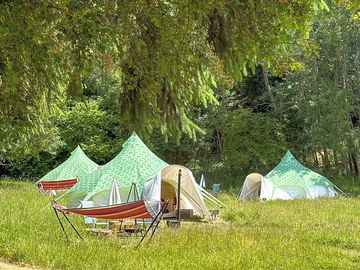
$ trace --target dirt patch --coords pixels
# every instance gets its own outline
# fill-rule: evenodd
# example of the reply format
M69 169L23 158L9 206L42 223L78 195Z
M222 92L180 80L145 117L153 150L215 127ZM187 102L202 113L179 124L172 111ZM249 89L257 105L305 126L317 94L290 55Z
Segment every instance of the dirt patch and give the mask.
M15 264L11 264L3 261L0 261L0 270L41 270L38 268L34 268L27 266L20 266Z

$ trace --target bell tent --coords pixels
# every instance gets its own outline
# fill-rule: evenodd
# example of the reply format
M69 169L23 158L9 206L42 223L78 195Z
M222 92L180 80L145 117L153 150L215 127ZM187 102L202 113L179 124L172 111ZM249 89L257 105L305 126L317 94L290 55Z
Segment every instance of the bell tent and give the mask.
M180 187L180 209L189 209L193 210L194 214L200 217L209 217L209 213L204 203L204 199L191 171L186 167L178 165L171 165L162 169L144 184L143 197L149 201L158 201L162 200L170 202L167 210L171 212L176 210L176 205L172 204L177 201L178 187L178 180L179 170L181 170Z
M155 174L160 170L168 165L168 164L156 156L142 141L134 132L123 145L123 149L117 156L74 186L68 191L68 200L67 205L70 207L74 207L79 205L79 200L92 200L96 206L108 205L111 189L114 182L115 182L119 189L120 197L125 201L127 197L133 182L139 190L141 190L145 181Z
M239 197L243 199L252 198L258 198L266 200L270 200L281 199L285 200L299 198L315 198L325 196L331 197L336 195L335 187L332 182L325 177L315 172L301 164L291 153L289 150L287 152L278 165L264 177L262 175L254 173L247 176L241 189Z
M70 188L71 187L80 180L84 179L87 175L96 170L98 166L97 164L87 157L80 147L81 146L77 146L72 152L70 157L68 159L51 171L44 176L36 183L39 188L45 190L54 190Z

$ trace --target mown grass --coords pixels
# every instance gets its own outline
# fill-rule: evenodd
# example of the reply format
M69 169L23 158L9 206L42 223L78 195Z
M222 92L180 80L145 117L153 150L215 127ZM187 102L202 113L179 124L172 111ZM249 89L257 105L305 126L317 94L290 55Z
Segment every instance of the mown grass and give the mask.
M33 184L6 180L0 182L0 257L13 262L30 264L48 269L254 269L360 269L360 199L341 197L330 199L262 202L238 202L230 195L222 194L221 199L229 205L229 209L222 212L222 222L208 223L183 224L179 230L168 229L163 225L152 241L135 250L138 239L117 239L87 235L81 217L71 216L85 238L83 242L76 239L75 235L71 233L71 243L66 243L51 208L43 208L48 202L48 198L36 191Z

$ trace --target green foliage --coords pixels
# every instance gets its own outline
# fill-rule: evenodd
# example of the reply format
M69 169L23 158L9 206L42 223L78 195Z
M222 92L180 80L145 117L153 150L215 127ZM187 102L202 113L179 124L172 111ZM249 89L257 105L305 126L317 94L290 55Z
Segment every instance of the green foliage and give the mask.
M278 114L281 121L286 124L286 135L293 148L297 149L314 162L316 166L331 166L344 173L348 172L352 165L348 166L349 160L349 155L356 160L360 150L358 137L359 131L359 82L360 55L358 51L359 45L360 29L351 18L351 13L342 8L331 6L331 14L320 16L314 24L316 29L312 32L311 38L317 45L317 53L305 59L306 68L288 76L286 81L274 88L280 101Z
M204 173L210 183L221 182L224 189L239 185L246 174L255 170L265 174L279 159L289 145L304 164L336 174L353 172L360 153L359 76L360 64L359 43L360 37L359 22L354 20L355 4L350 1L336 1L342 8L328 2L328 6L322 1L284 1L224 1L170 3L166 2L96 3L85 1L42 2L35 6L24 1L4 1L0 6L0 171L10 175L35 177L40 176L66 158L76 145L80 144L88 155L100 164L108 161L120 151L122 143L133 130L140 134L151 148L165 161L189 166L197 174Z
M96 68L96 67L92 70L90 74L82 78L82 81L84 89L84 96L89 98L94 99L101 97L100 104L99 102L100 109L105 111L115 116L120 117L119 112L119 94L121 91L121 75L117 70L113 68L113 64L107 55L103 55L103 65L102 69Z
M48 119L44 124L44 129L36 130L36 132L31 132L18 137L16 136L9 138L9 141L5 144L0 146L0 171L6 175L11 175L14 177L39 177L54 167L58 162L62 160L62 153L61 149L63 145L58 129L53 124L52 120Z
M240 202L227 194L221 194L220 199L229 206L229 210L221 210L220 214L224 221L209 223L191 223L183 222L179 230L168 229L164 223L154 236L152 242L143 244L138 250L134 248L140 239L131 237L124 239L96 236L87 234L82 217L74 215L69 216L79 229L85 240L81 241L76 240L76 235L67 227L71 241L67 244L51 208L43 208L48 202L48 197L38 192L31 184L1 179L0 199L0 257L13 263L26 263L40 268L51 269L135 269L265 269L357 269L359 262L358 254L360 239L360 218L358 214L360 203L358 199L342 198L307 200L263 202Z
M59 151L56 155L48 152L42 152L38 153L38 157L36 157L29 155L19 157L13 160L7 161L9 163L6 167L5 175L10 175L13 177L20 177L23 179L38 179L45 175L48 172L54 168L59 164L64 161L64 158L66 158L68 153Z
M223 160L225 166L232 170L241 170L250 171L268 167L276 163L286 150L285 138L283 133L282 126L276 119L265 115L253 113L251 111L243 109L239 109L232 112L229 112L222 125L223 138Z
M122 144L129 134L129 132L118 117L111 115L104 111L100 110L99 105L100 101L94 100L89 100L89 101L77 103L59 122L59 127L61 136L66 145L66 149L70 152L78 145L80 145L84 151L90 158L99 163L102 164L113 158L121 149Z
M180 164L185 166L189 166L193 167L194 163L197 160L196 155L198 150L201 146L201 139L195 142L189 138L183 136L180 140L179 145L172 137L165 143L163 137L161 133L155 131L151 137L151 142L149 142L153 151L160 157L169 164Z
M104 60L99 56L108 55L121 76L120 107L134 129L148 136L156 126L166 136L174 136L177 140L183 132L195 140L196 132L203 132L191 119L193 106L205 106L218 103L213 94L214 86L220 82L240 79L248 73L247 68L254 69L259 62L281 70L282 66L295 65L292 55L295 51L306 49L312 19L320 9L327 8L323 0L264 1L248 1L243 2L234 1L186 2L151 1L111 2L77 1L44 1L35 5L27 1L6 1L0 3L0 111L2 130L14 129L20 133L29 133L41 126L39 115L49 115L49 108L63 108L66 96L78 100L85 86L80 82L95 67L103 66ZM0 140L16 133L5 132L0 135Z

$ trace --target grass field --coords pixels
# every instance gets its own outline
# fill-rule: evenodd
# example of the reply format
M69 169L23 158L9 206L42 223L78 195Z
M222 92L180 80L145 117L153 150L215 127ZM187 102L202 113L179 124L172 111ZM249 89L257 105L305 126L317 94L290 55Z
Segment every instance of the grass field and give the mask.
M70 245L65 242L51 208L43 208L48 202L48 198L37 191L31 183L2 180L0 184L0 258L17 263L24 263L47 269L257 269L360 269L360 199L341 197L330 199L260 202L238 202L231 195L223 194L219 198L229 205L229 209L221 212L223 221L212 224L206 223L183 224L179 230L172 230L163 225L151 243L147 243L138 249L134 248L138 240L133 238L116 240L112 238L91 236L86 234L81 217L71 216L85 237L85 241L81 242L72 233Z

